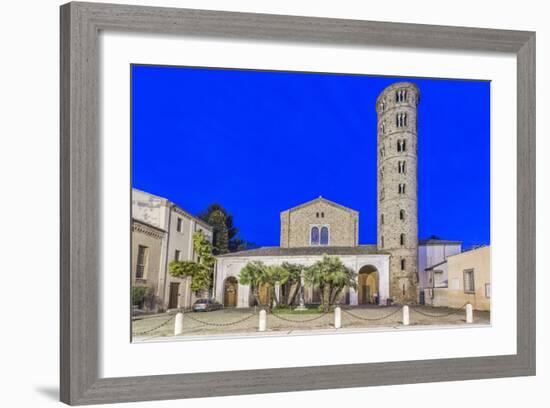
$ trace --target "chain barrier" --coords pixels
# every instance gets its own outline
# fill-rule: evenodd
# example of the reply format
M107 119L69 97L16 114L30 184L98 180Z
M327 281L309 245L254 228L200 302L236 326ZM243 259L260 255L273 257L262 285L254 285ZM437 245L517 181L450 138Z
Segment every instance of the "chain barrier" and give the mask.
M193 321L204 325L216 327L224 327L238 324L250 319L251 318L257 315L253 313L241 319L231 322L220 323L208 322L196 318L189 313L185 313L187 314L184 314L184 320L189 319Z
M206 321L196 318L190 313L184 313L184 319L188 319L197 323L208 326L217 327L225 327L239 324L259 315L256 313L252 313L240 319L230 322L219 323ZM341 309L343 313L348 315L356 319L364 321L380 321L388 318L402 311L402 307L398 307L390 313L380 317L375 317L371 318L358 315L347 309ZM269 315L283 321L293 323L306 323L318 320L332 313L330 312L325 312L320 315L305 319L293 319L281 316L280 314L272 313ZM466 302L463 306L448 313L440 314L433 314L422 311L411 305L407 305L415 312L426 317L437 318L447 317L457 313L466 307L467 303ZM141 336L155 332L169 323L175 318L176 314L172 314L170 317L160 324L150 329L132 334L135 336Z
M418 309L411 305L408 306L415 312L426 317L436 318L447 317L457 313L463 309L468 303L465 303L464 305L457 309L455 309L448 313L440 314L433 314L427 313Z
M159 329L167 324L175 318L176 314L173 314L165 321L159 325L145 331L140 332L132 334L135 336L143 336L143 335L151 333Z
M294 323L304 323L314 321L326 316L327 315L331 313L329 312L324 312L324 313L318 316L312 317L314 318L295 320L297 319L291 319L283 317L278 314L272 313L271 316L273 316L283 321Z
M365 321L378 321L383 320L396 314L402 310L402 308L397 308L397 309L386 315L381 317L373 318L369 318L360 316L353 313L346 309L342 309L342 312L351 316L354 318Z

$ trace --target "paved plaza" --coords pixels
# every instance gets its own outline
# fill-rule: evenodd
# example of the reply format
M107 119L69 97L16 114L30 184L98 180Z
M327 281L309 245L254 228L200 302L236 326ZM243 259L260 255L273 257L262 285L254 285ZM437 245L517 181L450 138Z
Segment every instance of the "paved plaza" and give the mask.
M334 330L334 312L322 313L310 309L305 314L290 313L286 311L271 313L267 315L267 329L265 333L258 332L259 320L259 309L239 309L233 308L215 311L198 313L190 312L184 313L183 324L183 333L176 337L206 336L213 335L218 336L222 335L291 333L295 332L310 331ZM371 307L343 307L341 315L342 325L341 331L352 329L403 329L403 308L399 306L379 307ZM457 309L423 306L410 306L410 321L409 328L417 327L466 325L466 315L464 309ZM133 341L143 341L174 337L175 313L165 313L153 315L137 317L132 322ZM490 312L474 311L474 325L486 325L490 323Z

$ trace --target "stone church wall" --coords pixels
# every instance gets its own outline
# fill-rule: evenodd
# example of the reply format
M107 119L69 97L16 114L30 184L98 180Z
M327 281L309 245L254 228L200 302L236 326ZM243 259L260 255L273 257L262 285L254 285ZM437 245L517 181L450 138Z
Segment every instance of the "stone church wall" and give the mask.
M328 226L329 230L329 246L356 246L358 243L358 213L329 203L321 199L296 208L285 211L281 213L281 231L280 246L285 248L290 247L303 247L310 246L310 234L312 226Z

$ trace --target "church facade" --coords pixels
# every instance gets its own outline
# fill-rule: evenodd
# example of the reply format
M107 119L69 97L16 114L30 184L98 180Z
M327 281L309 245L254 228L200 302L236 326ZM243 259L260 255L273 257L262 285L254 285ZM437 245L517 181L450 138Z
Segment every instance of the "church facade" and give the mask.
M252 299L249 286L238 283L239 271L250 261L261 261L268 265L290 262L308 266L323 258L324 254L339 257L345 265L357 272L357 290L350 288L339 302L354 305L373 303L384 305L390 300L396 303L417 302L418 217L417 194L417 108L419 100L419 90L413 83L401 82L390 85L378 97L376 102L377 118L377 244L360 245L358 239L359 215L357 211L321 197L281 212L280 217L280 245L276 247L265 247L218 256L215 268L214 297L227 306L250 307ZM305 303L316 303L318 296L316 289L305 287ZM275 288L279 291L285 288Z
M338 256L344 264L358 273L358 290L351 288L342 296L341 303L354 305L372 303L385 304L390 296L389 290L390 284L390 255L378 250L377 245L358 245L358 212L326 199L321 197L282 212L281 219L280 247L266 247L225 254L217 257L215 273L214 292L215 299L227 306L249 307L253 301L250 287L239 283L239 271L250 261L260 261L268 265L279 265L285 262L309 266L322 259L323 255ZM320 302L319 292L314 288L305 286L304 299L306 303L313 304ZM284 288L276 287L280 297L285 297Z

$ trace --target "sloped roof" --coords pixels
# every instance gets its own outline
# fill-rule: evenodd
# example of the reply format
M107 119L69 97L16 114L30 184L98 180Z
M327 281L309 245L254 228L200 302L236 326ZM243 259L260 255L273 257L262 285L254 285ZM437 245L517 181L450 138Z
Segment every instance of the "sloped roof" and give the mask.
M236 257L287 256L328 255L360 255L385 254L385 252L378 250L376 245L360 245L353 247L323 246L297 247L293 248L284 248L276 246L267 247L263 247L220 255L218 257L223 258Z
M333 201L327 199L321 196L319 196L319 197L301 204L283 211L281 212L293 211L308 206L317 202L322 202L324 203L343 210L357 214L359 212L355 210L337 203Z
M418 244L427 246L428 245L458 245L462 244L462 241L448 240L438 239L434 238L430 238L428 239L419 239Z
M447 261L447 260L440 262L430 266L424 269L427 270L425 271L431 270L448 262Z

